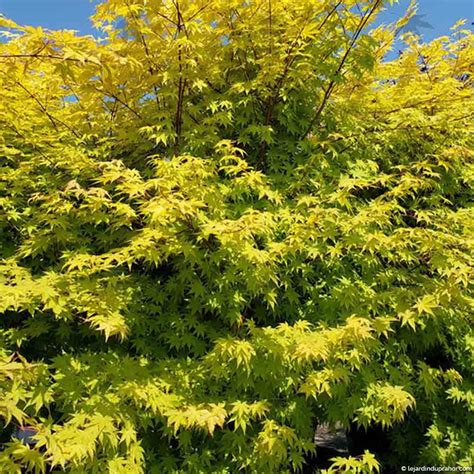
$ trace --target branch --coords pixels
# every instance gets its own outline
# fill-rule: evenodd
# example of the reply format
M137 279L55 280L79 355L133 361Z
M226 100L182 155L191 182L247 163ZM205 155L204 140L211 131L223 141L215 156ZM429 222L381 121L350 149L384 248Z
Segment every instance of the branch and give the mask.
M155 65L151 59L151 55L149 50L148 45L144 36L140 29L139 20L134 13L131 8L127 2L127 7L135 22L137 26L137 31L139 35L141 43L144 49L146 58L148 63L148 71L152 80L155 74ZM158 94L158 90L156 84L152 84L154 90L156 103L159 109L160 105Z
M376 0L374 4L367 14L363 16L347 49L341 60L332 80L330 82L324 94L323 99L315 114L311 120L302 138L303 139L309 134L315 123L321 115L331 95L336 84L336 78L338 77L342 70L361 33L369 20L380 4L382 0Z
M268 0L269 20L268 18L269 24L269 49L270 55L272 54L273 46L273 42L272 23L272 5L271 0Z
M135 115L138 119L143 119L139 112L132 108L128 103L121 99L116 95L114 93L103 90L95 86L94 85L94 89L98 92L102 94L107 95L111 97L117 102L121 104Z
M179 79L178 86L178 97L175 118L175 141L173 149L173 153L177 155L179 151L182 127L182 115L184 99L184 93L186 85L186 80L183 80L182 74L183 70L182 59L182 45L179 43L178 48ZM177 35L178 41L180 34L185 28L182 15L180 9L178 0L174 1L173 2L177 11L178 22L177 29Z
M43 151L39 148L38 147L35 142L31 141L29 141L27 137L22 133L14 126L7 123L6 126L7 127L15 133L26 143L32 146L34 150L38 152L48 163L49 164L53 164L53 161L43 153ZM52 148L52 145L46 144Z
M58 123L62 125L70 131L76 138L80 138L80 135L71 127L59 119L51 115L51 114L37 97L31 92L22 84L18 81L14 82L22 89L38 104L40 108L43 112L48 118L56 130L58 130Z
M29 54L0 54L0 58L27 58L44 59L48 59L68 61L74 62L85 63L91 63L97 65L97 63L86 58L81 59L59 56L60 55L47 54L31 53Z
M187 22L191 21L204 10L210 5L213 3L211 2L209 2L198 10L197 12L192 15L186 20Z
M293 64L297 57L297 54L292 55L293 52L303 32L312 15L308 15L301 27L297 35L292 42L287 52L284 62L284 69L280 77L277 81L274 88L274 92L271 96L267 104L264 125L267 126L271 124L274 109L276 105L280 91L288 75ZM320 31L342 3L342 0L333 7L319 26L317 31ZM259 149L259 156L257 165L261 167L264 163L264 157L266 149L266 143L262 142Z

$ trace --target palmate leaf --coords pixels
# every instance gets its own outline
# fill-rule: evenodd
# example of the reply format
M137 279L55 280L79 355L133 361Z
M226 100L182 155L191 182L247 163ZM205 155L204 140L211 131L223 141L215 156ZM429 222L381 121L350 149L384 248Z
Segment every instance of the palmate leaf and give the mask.
M390 1L202 0L144 1L106 0L98 5L94 21L102 39L0 21L0 171L0 377L0 472L143 473L281 473L301 470L315 452L314 431L317 424L341 425L355 433L364 427L386 441L386 449L335 460L329 472L376 472L408 465L472 465L472 380L473 354L471 273L473 245L472 182L472 34L458 23L452 35L425 44L413 35L404 35L405 49L396 62L384 59L398 33L415 14L413 4L401 20L370 30L377 15ZM37 433L26 445L11 437L25 426Z

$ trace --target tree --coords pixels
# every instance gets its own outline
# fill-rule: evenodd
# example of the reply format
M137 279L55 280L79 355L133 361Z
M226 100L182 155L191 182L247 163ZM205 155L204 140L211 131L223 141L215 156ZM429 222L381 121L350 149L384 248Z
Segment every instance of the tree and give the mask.
M473 242L472 193L472 34L457 24L452 35L423 45L415 35L404 36L408 47L397 61L383 61L396 33L410 18L369 30L385 1L248 0L109 0L98 6L94 21L104 38L82 37L71 31L48 31L0 20L6 40L0 47L0 313L0 414L3 424L0 464L2 472L45 472L52 468L67 472L282 473L300 470L313 450L314 426L323 422L382 428L390 441L390 451L335 461L332 471L366 472L400 464L470 465L473 456L472 377L472 294L469 287ZM29 425L37 432L33 445L11 437L15 426Z

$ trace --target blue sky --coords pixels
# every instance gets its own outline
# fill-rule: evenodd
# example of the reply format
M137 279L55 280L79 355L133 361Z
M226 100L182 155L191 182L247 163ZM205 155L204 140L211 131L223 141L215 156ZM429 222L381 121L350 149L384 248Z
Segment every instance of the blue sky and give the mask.
M84 34L94 33L88 18L94 11L94 4L100 3L100 0L0 0L0 13L22 24L39 25L53 29L67 28L77 30ZM474 0L419 0L419 12L421 21L430 24L432 28L423 28L421 22L418 31L428 40L440 35L449 34L449 29L459 18L467 18L469 26L474 19ZM382 21L392 21L403 12L410 0L400 0L399 4L388 9L381 17Z
M88 0L0 0L0 13L14 20L18 23L44 27L52 29L73 29L85 34L94 33L88 17L94 13L94 4L101 3L96 0L92 1Z

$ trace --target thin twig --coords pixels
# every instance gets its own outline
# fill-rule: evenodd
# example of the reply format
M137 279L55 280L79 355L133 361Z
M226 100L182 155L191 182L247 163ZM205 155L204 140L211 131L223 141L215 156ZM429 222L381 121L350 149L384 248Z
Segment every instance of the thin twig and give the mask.
M271 95L266 107L264 125L267 126L271 124L273 114L280 92L293 64L297 57L297 54L292 55L293 51L297 45L300 38L311 17L310 13L303 23L298 33L292 42L287 52L284 62L285 66L283 71L276 83L274 89L274 93ZM328 13L316 31L320 31L324 27L327 22L337 10L337 8L341 5L342 1L339 1ZM259 149L259 156L257 166L263 168L266 148L266 142L262 142Z
M182 45L178 44L178 64L179 70L178 93L178 97L175 118L175 133L174 154L177 155L179 151L182 128L182 116L184 100L184 93L186 85L186 80L183 79L182 74L183 70L182 57ZM179 42L179 35L185 29L182 16L178 0L173 0L177 13L178 22L177 27L177 39Z
M155 71L155 66L153 60L152 62L150 51L145 37L140 28L139 21L135 14L132 10L129 4L127 2L127 7L135 22L137 26L137 30L140 38L140 41L144 49L145 54L148 64L148 71L150 75L151 80L154 81ZM160 104L157 87L154 82L152 86L154 91L155 96L155 100L158 108L160 108Z
M80 138L80 135L71 127L61 120L53 116L47 109L40 100L21 83L19 81L15 81L15 83L29 95L31 99L32 99L38 104L40 108L43 112L48 118L56 130L58 130L58 124L62 125L70 131L76 138Z
M322 101L315 114L311 120L302 138L305 138L310 132L314 125L321 115L335 87L337 78L340 74L361 33L369 20L380 4L382 0L376 0L374 4L367 14L362 17L360 22L353 37L334 74L334 75L325 91Z

